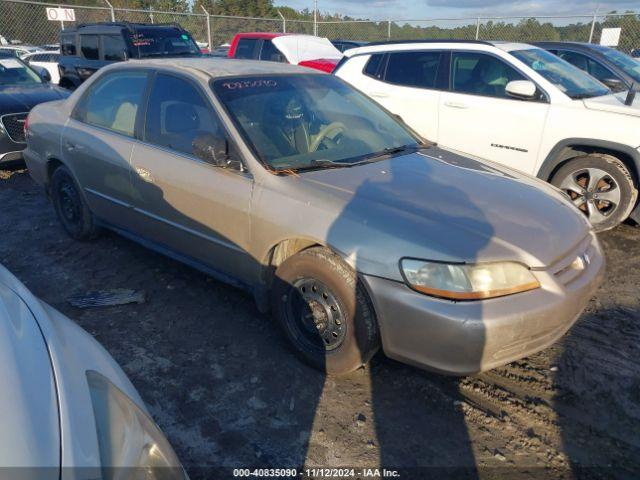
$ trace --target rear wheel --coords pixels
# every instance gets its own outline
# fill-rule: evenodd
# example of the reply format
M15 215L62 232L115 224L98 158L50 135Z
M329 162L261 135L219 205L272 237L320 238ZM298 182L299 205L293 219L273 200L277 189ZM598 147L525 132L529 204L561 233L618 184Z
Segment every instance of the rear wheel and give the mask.
M623 163L615 157L604 154L591 154L575 158L563 165L553 176L551 183L565 192L571 200L588 218L596 231L602 231L610 229L616 226L627 218L635 205L638 193L630 173Z
M56 213L65 231L73 238L77 240L88 240L94 238L98 232L94 217L81 194L79 188L68 169L63 166L59 166L53 173L51 180L51 196Z
M341 258L329 250L321 247L314 247L288 258L276 271L275 283L272 289L272 304L274 314L296 352L303 360L315 367L330 374L343 374L356 369L369 361L379 346L378 332L374 315L367 293L354 272Z

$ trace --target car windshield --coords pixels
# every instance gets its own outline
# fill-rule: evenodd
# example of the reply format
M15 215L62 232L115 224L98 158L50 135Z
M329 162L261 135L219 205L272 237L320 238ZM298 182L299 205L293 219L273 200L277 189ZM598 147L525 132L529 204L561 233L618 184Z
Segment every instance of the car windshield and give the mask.
M25 86L42 84L42 81L36 72L17 59L13 58L0 58L0 86L10 86L23 85Z
M632 78L636 82L640 82L640 61L631 57L626 54L612 48L600 46L594 46L602 55Z
M345 167L371 161L420 147L421 141L398 121L372 101L336 77L328 75L306 74L289 75L257 76L220 79L212 83L213 89L250 145L269 170L298 170Z
M184 56L200 55L200 51L195 42L189 34L176 28L166 27L146 28L137 29L132 33L130 39L134 48L140 57L167 56Z
M587 98L606 95L610 92L608 88L583 71L549 52L545 50L537 48L511 51L510 53L557 87L569 97L574 99Z

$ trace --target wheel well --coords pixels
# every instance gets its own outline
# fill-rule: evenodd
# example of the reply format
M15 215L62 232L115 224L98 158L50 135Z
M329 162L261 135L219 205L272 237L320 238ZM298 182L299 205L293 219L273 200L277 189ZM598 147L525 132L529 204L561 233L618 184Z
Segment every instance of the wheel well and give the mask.
M639 175L638 168L632 156L624 152L617 150L604 147L581 145L571 145L563 148L559 155L555 158L558 162L549 174L546 180L550 181L557 171L569 161L581 155L595 154L604 154L613 156L619 159L626 167L632 175L635 185L639 186Z
M47 173L46 180L47 189L50 182L50 180L53 174L56 169L63 165L63 163L59 160L55 158L52 158L48 160L47 165Z

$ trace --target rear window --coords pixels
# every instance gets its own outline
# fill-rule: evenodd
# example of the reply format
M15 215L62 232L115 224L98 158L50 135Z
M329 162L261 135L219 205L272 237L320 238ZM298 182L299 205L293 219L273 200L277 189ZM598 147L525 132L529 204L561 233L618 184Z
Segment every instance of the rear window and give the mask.
M242 38L238 42L235 52L234 58L249 59L253 59L258 39Z
M99 35L81 35L81 51L84 58L92 60L99 60Z
M201 56L200 50L190 35L184 31L176 28L166 27L157 27L155 28L139 28L132 32L130 38L133 47L140 57L169 56Z
M62 35L61 40L61 51L62 55L76 55L75 34L69 34L67 35Z
M364 71L365 74L376 78L380 78L380 68L384 54L375 54L371 56L366 65Z

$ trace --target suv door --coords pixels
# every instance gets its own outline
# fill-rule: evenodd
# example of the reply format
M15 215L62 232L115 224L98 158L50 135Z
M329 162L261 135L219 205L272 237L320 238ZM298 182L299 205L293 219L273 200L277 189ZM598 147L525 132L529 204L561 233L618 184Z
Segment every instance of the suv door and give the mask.
M432 141L438 141L438 107L441 90L446 89L447 75L448 55L441 51L431 50L419 51L393 52L387 54L382 60L379 55L373 55L367 63L363 73L370 78L365 84L365 92L390 111L399 115L421 135L425 138Z
M544 128L549 105L542 93L539 99L529 101L512 98L505 91L506 84L514 80L530 80L500 57L483 52L454 51L451 58L450 91L442 93L440 98L439 119L439 135L438 142L442 145L464 153L495 161L530 174L534 173L535 164Z
M84 81L105 64L101 59L100 44L100 35L94 34L80 34L79 37L80 50L78 60L77 58L76 70L81 81Z
M93 84L79 101L64 129L61 140L62 144L63 160L75 175L91 209L98 217L116 225L131 229L132 209L130 156L133 146L132 140L135 135L135 129L148 80L148 73L132 70L122 70L104 75Z
M217 167L197 157L193 141L211 136L226 137L226 133L214 108L198 85L187 78L159 72L155 77L147 105L143 141L137 142L132 155L132 164L136 173L133 180L135 210L138 216L137 228L140 234L182 256L184 260L206 265L218 273L248 282L254 277L256 264L247 253L250 230L249 214L253 181L249 174L235 169Z

